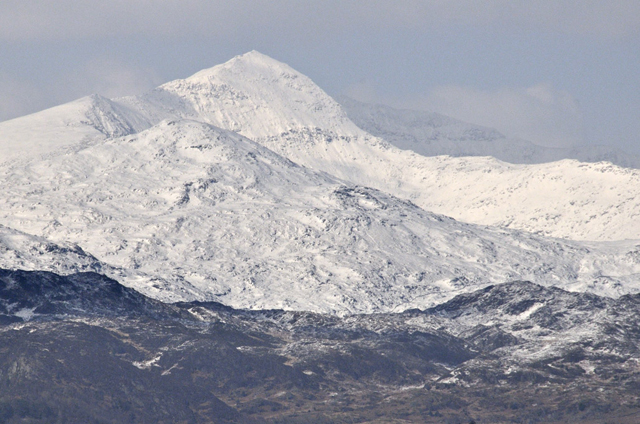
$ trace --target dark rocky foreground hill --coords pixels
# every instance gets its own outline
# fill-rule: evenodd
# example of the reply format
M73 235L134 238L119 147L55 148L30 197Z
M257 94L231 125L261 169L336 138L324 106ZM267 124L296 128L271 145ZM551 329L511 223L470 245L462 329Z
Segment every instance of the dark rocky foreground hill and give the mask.
M316 423L417 422L450 423L547 422L637 423L640 419L640 296L626 296L615 300L522 282L506 283L463 295L427 311L414 310L396 314L337 316L300 312L235 310L216 303L165 304L146 297L103 276L91 273L62 276L50 273L0 270L0 423L229 423Z

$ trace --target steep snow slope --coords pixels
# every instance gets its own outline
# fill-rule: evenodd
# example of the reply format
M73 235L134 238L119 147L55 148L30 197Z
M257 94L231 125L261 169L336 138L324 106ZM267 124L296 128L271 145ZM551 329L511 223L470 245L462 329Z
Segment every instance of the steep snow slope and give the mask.
M350 185L326 174L304 168L235 133L195 121L165 121L139 134L109 139L69 154L0 166L0 221L11 227L56 242L74 243L111 267L104 272L149 295L165 300L210 299L238 307L298 309L331 312L366 312L430 306L453 295L495 282L520 279L615 295L639 289L640 249L635 243L587 244L546 239L522 232L469 225L431 213L376 190Z
M384 105L363 103L341 95L337 99L352 121L361 128L373 135L379 137L404 150L410 150L425 156L447 155L454 156L491 156L510 163L525 164L542 163L567 159L574 159L586 162L594 162L607 161L620 166L632 168L640 168L640 157L632 155L604 146L580 146L572 148L550 148L536 145L528 141L506 137L495 130L467 123L436 113L412 110L397 109Z
M530 166L506 164L491 158L426 157L396 148L356 127L346 116L341 107L310 80L287 66L256 52L249 52L226 63L198 73L192 77L168 83L142 96L120 99L120 103L136 110L152 122L169 117L183 117L203 121L244 135L299 164L325 172L360 185L373 187L412 201L426 209L469 222L510 227L562 238L590 240L640 239L640 171L620 168L606 163L585 164L570 160Z
M111 137L134 133L149 127L150 123L133 111L99 95L92 95L69 103L26 116L0 123L0 163L41 156L74 148L76 146L99 141Z

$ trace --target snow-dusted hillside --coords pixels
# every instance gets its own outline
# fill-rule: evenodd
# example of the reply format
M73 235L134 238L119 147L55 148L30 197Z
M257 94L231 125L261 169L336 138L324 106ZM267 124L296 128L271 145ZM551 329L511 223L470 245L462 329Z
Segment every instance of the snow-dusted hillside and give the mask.
M570 148L554 148L539 146L525 140L506 137L495 130L463 122L437 113L393 108L385 105L363 103L341 95L337 99L352 121L361 128L373 135L379 137L404 150L410 150L425 156L449 155L454 156L491 156L506 162L518 164L535 164L570 159L574 159L584 162L596 162L607 161L623 167L640 169L640 157L603 146L581 146Z
M425 209L469 222L520 229L557 237L588 240L640 239L640 220L635 218L640 208L640 171L620 168L606 163L582 163L570 160L536 165L510 165L491 158L473 157L427 157L396 148L356 127L347 117L342 108L309 79L288 66L256 52L250 52L221 65L200 72L189 78L168 83L144 95L118 100L153 123L165 118L184 118L195 119L237 132L304 166L323 171L360 185L373 187L414 202Z
M370 312L429 306L457 294L492 283L520 279L615 295L639 289L640 249L634 242L591 245L539 237L522 232L469 225L425 211L411 203L300 166L235 133L192 120L165 121L141 133L109 139L68 154L0 166L3 184L0 188L0 221L12 228L59 243L74 243L106 265L102 271L149 295L165 300L212 299L237 307L298 309L331 312Z

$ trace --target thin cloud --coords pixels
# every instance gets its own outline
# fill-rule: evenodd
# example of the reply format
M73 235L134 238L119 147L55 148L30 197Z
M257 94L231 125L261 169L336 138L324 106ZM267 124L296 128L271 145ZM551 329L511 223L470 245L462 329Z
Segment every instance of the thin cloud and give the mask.
M0 74L0 121L7 120L54 106L88 95L96 93L110 98L138 94L154 87L164 82L153 70L143 67L137 67L112 59L102 57L91 60L82 65L75 68L68 73L45 85L37 86L21 79L4 74Z
M412 101L413 106L433 110L469 122L494 128L507 135L528 140L543 146L554 147L568 147L584 143L583 134L582 116L578 102L567 91L555 90L550 84L539 84L528 88L503 88L492 92L457 86L444 86L435 88L430 94L421 99Z
M435 28L474 26L479 27L493 26L528 27L532 29L608 37L622 37L640 33L640 2L633 0L602 1L598 0L534 0L523 2L496 0L481 2L474 0L402 0L391 2L387 0L355 0L348 2L333 0L316 1L278 0L238 0L233 2L209 0L165 0L159 1L139 0L90 2L74 0L43 1L6 0L0 3L0 39L15 41L124 36L139 34L150 36L217 36L232 33L252 33L256 31L268 35L294 32L299 35L350 31L354 28L366 31L376 31L402 28L420 32Z
M65 83L67 91L79 96L96 93L110 98L138 94L154 87L164 82L151 68L133 66L111 58L96 58L86 63L79 69L71 73Z

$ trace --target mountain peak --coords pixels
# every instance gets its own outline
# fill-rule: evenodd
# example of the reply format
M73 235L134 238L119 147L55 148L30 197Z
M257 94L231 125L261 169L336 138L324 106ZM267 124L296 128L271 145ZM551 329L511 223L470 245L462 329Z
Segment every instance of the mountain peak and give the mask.
M270 57L255 50L253 50L244 54L236 56L228 61L210 68L204 69L185 79L191 81L206 79L210 77L217 77L220 73L241 74L246 76L258 74L264 76L275 73L276 75L284 73L302 75L286 64Z
M241 64L246 65L267 67L284 69L296 72L287 64L255 50L252 50L248 52L240 55L238 55L219 66L232 66Z
M158 122L164 119L186 118L202 121L224 129L233 131L255 140L264 140L286 134L314 134L318 133L347 136L358 136L366 134L350 121L339 104L329 96L309 78L295 70L288 65L256 51L250 51L227 62L201 71L187 78L169 82L146 94L131 98L120 99L120 102L141 112L151 121Z

